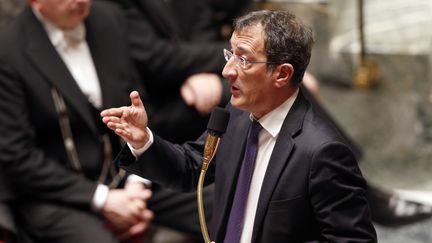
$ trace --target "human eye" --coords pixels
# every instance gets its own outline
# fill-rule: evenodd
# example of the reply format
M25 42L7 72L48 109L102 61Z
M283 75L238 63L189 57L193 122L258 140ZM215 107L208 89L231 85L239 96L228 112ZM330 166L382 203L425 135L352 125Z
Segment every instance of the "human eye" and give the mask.
M240 62L243 68L247 68L247 67L249 63L249 62L246 58L242 56L238 56Z

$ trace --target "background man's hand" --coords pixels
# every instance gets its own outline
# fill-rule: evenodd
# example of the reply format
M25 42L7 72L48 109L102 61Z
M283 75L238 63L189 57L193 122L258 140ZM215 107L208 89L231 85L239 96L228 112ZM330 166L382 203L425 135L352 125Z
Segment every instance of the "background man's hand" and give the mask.
M101 211L103 215L111 224L115 231L123 231L143 220L142 210L147 209L147 201L151 196L151 191L147 189L144 189L140 191L130 191L123 189L114 189L109 191L107 199Z
M186 79L181 88L180 92L182 97L186 104L193 106L202 114L206 114L210 113L213 108L219 104L222 98L223 88L222 82L219 76L215 74L207 73L199 73L191 76Z

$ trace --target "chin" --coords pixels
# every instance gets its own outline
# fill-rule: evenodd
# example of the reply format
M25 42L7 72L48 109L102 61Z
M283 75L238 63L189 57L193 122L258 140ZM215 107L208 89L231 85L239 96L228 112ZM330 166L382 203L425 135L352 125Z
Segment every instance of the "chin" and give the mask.
M232 95L230 102L232 106L238 109L245 110L244 104L242 104L241 100L237 98L234 98Z

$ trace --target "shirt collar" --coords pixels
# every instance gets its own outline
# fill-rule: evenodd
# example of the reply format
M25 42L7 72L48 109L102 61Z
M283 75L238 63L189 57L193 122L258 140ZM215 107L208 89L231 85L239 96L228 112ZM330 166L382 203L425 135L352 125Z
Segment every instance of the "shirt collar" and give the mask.
M294 102L298 95L299 89L297 89L294 94L289 97L286 101L276 108L264 116L260 119L258 121L261 125L272 137L276 138L280 131L284 121ZM255 120L255 119L252 114L250 114L250 118L251 120Z
M42 15L37 9L33 8L32 9L33 11L38 20L42 23L45 29L52 44L57 48L67 48L68 44L65 37L67 35L74 39L74 40L78 42L83 40L85 39L86 31L85 26L82 22L76 27L70 30L66 31L63 30L59 28L53 23L42 16Z

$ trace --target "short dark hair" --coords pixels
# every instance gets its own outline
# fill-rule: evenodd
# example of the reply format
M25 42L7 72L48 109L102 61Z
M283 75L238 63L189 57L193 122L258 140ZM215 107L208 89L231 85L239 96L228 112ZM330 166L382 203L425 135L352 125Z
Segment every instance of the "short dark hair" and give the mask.
M288 11L280 10L261 10L251 12L234 20L234 31L238 32L257 24L261 24L265 33L264 48L266 53L267 61L280 64L283 63L289 63L293 65L294 71L293 80L294 84L298 84L302 81L304 73L309 63L311 55L311 51L313 44L313 37L312 30L294 15ZM268 64L270 71L274 68L276 64Z

